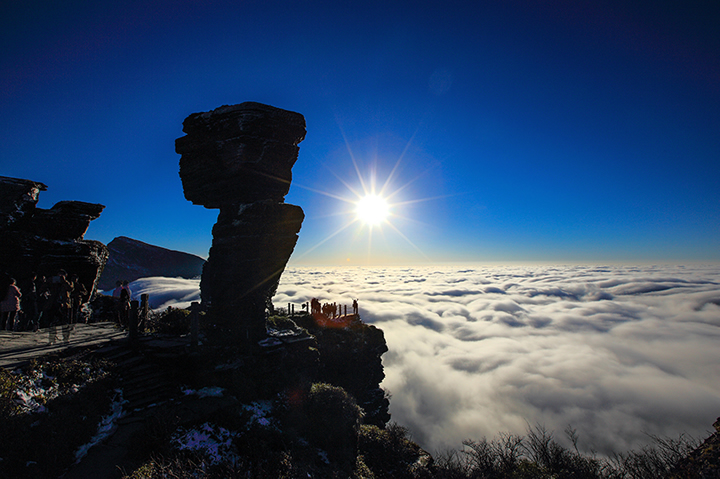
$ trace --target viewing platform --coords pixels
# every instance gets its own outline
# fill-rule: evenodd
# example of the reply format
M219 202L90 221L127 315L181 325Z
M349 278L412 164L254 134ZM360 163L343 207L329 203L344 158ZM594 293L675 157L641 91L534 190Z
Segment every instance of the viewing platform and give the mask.
M114 341L127 340L129 332L118 328L114 322L101 322L87 324L81 323L75 324L65 330L65 340L62 326L43 328L36 332L24 332L0 331L0 367L13 369L29 363L32 359L52 353L60 352L71 348L101 346Z

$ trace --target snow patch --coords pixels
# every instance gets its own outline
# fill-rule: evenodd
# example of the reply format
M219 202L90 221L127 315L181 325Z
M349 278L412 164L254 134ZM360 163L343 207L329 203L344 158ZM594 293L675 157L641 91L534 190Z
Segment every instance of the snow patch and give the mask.
M250 418L246 426L246 430L250 428L254 423L264 427L277 429L271 416L272 412L272 401L264 400L252 402L248 405L243 405L242 408L250 413Z
M186 430L181 429L172 437L171 442L178 450L186 450L196 452L202 454L208 458L212 464L217 464L221 462L236 462L238 455L233 451L232 442L234 437L237 437L237 433L231 432L224 428L215 426L208 423L205 423L197 429Z
M113 434L117 428L116 421L124 416L123 406L127 401L123 399L122 389L115 389L116 394L111 405L111 411L108 415L103 417L98 427L97 433L91 438L89 442L81 446L76 450L75 455L76 460L74 464L78 464L87 454L90 448L100 443Z
M224 388L220 387L206 387L199 390L186 389L182 390L184 395L196 395L201 398L210 397L223 397Z

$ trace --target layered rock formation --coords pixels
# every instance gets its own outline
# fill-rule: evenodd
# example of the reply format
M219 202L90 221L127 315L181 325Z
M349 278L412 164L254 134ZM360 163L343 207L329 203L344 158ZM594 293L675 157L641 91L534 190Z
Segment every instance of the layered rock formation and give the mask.
M182 124L186 136L176 140L176 150L180 155L180 174L186 199L209 208L220 208L220 213L213 231L213 242L202 274L201 289L203 303L208 310L208 331L216 340L247 346L255 344L266 336L265 309L275 292L281 275L294 248L304 215L300 207L283 203L292 179L291 169L297 159L299 146L306 133L304 117L300 114L253 102L248 102L237 105L221 107L209 112L190 115Z
M201 276L205 260L198 256L183 252L171 250L122 236L114 238L108 245L109 257L99 283L99 288L106 291L114 288L116 280L127 280L131 282L139 278L155 276L178 277L189 279Z
M310 314L303 312L293 316L293 321L306 330L315 337L320 355L320 366L316 380L329 383L343 388L354 397L365 413L364 423L384 427L390 419L389 408L389 400L379 385L385 377L381 356L389 350L382 330L374 326L363 323L359 318L341 327L323 326Z
M60 201L50 209L36 208L40 191L45 191L48 186L35 181L5 177L0 177L0 270L18 280L27 279L32 271L48 276L53 275L60 269L64 269L68 274L77 274L89 292L93 293L108 256L107 246L97 241L84 240L84 236L91 221L99 217L105 206L78 201Z

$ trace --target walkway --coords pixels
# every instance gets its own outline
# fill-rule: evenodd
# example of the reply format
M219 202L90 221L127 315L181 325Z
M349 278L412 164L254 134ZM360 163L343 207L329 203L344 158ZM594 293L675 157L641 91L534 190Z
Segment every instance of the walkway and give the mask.
M41 329L37 332L20 332L0 331L0 367L11 369L19 367L28 363L33 359L50 353L59 352L70 348L102 345L109 342L127 338L128 332L117 328L113 322L103 322L105 323L75 324L71 330L66 330L67 341L63 341L63 331L61 327ZM51 343L54 337L59 338Z

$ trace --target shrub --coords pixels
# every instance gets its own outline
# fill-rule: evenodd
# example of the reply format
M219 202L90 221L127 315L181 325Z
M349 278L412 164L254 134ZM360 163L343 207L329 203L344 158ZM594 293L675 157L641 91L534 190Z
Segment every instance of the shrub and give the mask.
M575 430L569 427L564 432L573 445L573 449L566 449L554 440L553 435L540 425L536 425L533 429L529 427L523 446L527 458L541 471L547 476L560 478L569 477L596 478L606 477L605 473L608 468L606 463L596 458L594 454L584 455L580 453L577 446L578 438Z
M306 407L307 414L313 425L310 436L314 439L315 443L323 445L329 449L333 449L338 446L356 446L357 433L362 415L362 411L358 406L353 398L344 389L324 383L316 383L311 386Z
M362 455L365 463L373 472L378 479L389 478L414 478L412 467L421 455L421 450L418 445L411 440L408 429L393 422L389 424L383 429L373 425L362 425L359 432L358 453Z
M613 459L621 470L626 471L627 477L638 478L651 478L667 476L670 472L679 462L700 445L700 441L686 435L682 434L677 439L663 438L653 435L649 435L654 445L645 446L639 451L631 451L627 453L615 455Z
M18 379L16 375L0 367L0 420L3 420L10 416L18 413L20 409L18 404L14 401L15 395L19 385Z
M304 392L297 392L287 397L286 409L283 420L285 428L296 431L299 436L303 437L313 445L326 451L332 462L348 465L354 465L356 459L357 445L357 436L362 416L362 410L355 401L344 389L324 383L314 383Z
M190 330L190 310L168 307L167 310L159 312L151 312L149 315L146 330L149 332L174 335L180 335L187 334ZM203 315L202 311L200 314Z
M565 448L554 440L553 435L540 425L528 429L526 437L504 433L489 441L485 438L479 441L463 441L465 448L459 451L452 450L435 455L435 477L446 479L495 479L631 479L655 479L667 477L671 470L698 445L698 441L682 434L677 440L652 436L654 445L644 447L639 451L633 451L623 454L616 454L611 460L598 458L593 454L581 454L577 447L578 438L574 429L569 427L564 431L574 447Z
M471 470L480 477L510 477L518 467L521 459L523 438L517 435L506 433L500 433L500 438L489 441L485 438L477 442L469 440L463 441L465 448L461 451L466 457Z

